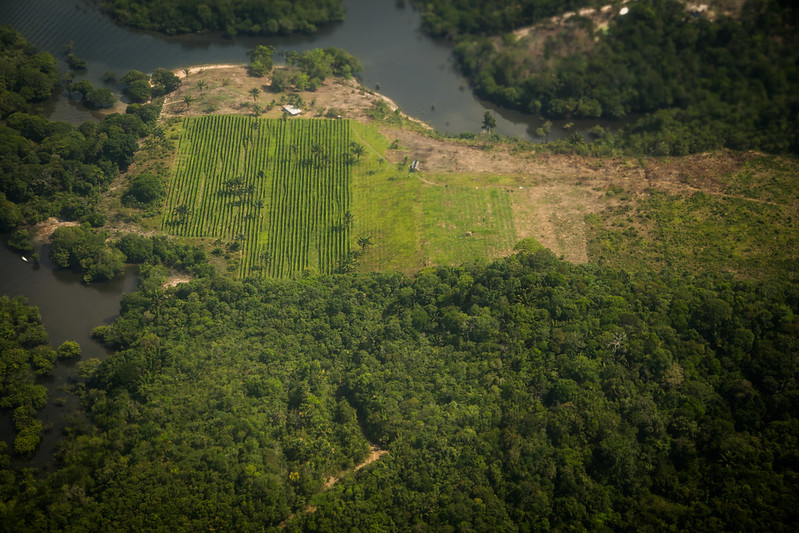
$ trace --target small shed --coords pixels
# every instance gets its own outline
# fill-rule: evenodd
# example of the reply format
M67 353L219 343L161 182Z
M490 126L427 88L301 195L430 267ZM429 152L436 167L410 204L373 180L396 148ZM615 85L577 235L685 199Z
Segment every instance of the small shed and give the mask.
M416 172L420 171L419 165L419 161L415 159L410 167L410 172Z
M302 111L301 109L292 105L284 105L282 109L283 109L283 111L291 116L295 116L299 115Z

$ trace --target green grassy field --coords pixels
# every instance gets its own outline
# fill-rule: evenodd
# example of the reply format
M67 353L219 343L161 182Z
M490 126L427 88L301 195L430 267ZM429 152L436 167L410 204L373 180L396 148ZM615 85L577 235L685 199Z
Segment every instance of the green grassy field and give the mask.
M505 182L496 179L455 174L410 173L407 163L392 164L384 157L390 143L374 126L353 122L353 138L367 148L359 164L353 168L353 190L354 236L367 236L372 243L359 258L361 267L365 269L410 271L426 266L442 264L458 264L479 259L496 257L510 253L517 240L510 200Z
M312 119L260 119L252 117L219 115L183 118L162 224L163 230L178 236L216 239L217 246L226 245L238 276L261 274L284 278L306 269L327 273L345 269L412 271L432 264L455 264L509 253L516 240L510 198L501 183L482 178L476 187L474 177L410 173L406 163L393 164L385 158L390 142L373 126L351 121ZM353 145L363 147L359 154L353 151Z
M702 271L727 272L744 279L757 279L778 276L796 276L799 262L799 195L795 183L799 168L796 161L772 156L761 156L748 161L739 170L721 178L716 192L687 191L678 195L655 191L639 202L626 201L604 214L588 216L589 236L589 259L634 270L651 268L698 272Z

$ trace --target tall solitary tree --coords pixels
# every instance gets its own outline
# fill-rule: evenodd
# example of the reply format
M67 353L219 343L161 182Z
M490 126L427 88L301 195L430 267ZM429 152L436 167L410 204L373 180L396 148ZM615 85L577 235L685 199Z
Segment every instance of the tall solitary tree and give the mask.
M490 134L492 129L496 128L497 124L495 116L489 111L485 111L482 123L482 128Z
M247 53L250 59L249 72L251 76L263 77L273 69L273 59L272 57L275 52L275 47L263 45L258 45Z

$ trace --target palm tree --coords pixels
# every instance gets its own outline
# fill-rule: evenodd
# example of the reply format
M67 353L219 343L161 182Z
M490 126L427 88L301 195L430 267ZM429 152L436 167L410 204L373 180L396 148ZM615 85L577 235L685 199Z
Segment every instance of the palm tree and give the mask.
M206 82L204 80L200 80L196 82L196 85L199 89L201 93L206 86Z
M182 70L187 80L188 80L190 72L190 70L189 68L185 68Z
M175 222L180 223L184 222L189 215L191 210L186 204L181 204L175 208L174 213L177 217Z
M361 248L362 252L365 252L366 248L372 245L371 237L366 236L362 236L358 238L357 242L358 244Z
M186 105L186 110L188 110L192 101L194 101L194 98L190 95L184 95L183 99Z
M260 91L259 89L254 87L249 92L253 99L253 101L254 105L255 105L258 94L259 96Z
M353 142L349 145L352 152L357 158L359 161L361 157L365 150L364 146L356 142Z

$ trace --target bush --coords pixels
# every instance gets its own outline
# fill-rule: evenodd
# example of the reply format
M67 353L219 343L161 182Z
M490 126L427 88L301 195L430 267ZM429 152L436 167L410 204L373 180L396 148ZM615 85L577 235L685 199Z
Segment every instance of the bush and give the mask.
M123 196L123 203L128 206L135 207L145 207L164 198L165 194L165 189L161 179L158 176L148 173L137 175L133 180L130 187Z
M81 353L81 347L77 342L73 341L65 341L57 348L57 355L59 359L76 359L80 357Z
M8 241L9 247L19 251L28 252L33 251L34 247L29 232L24 229L19 229L11 235Z

